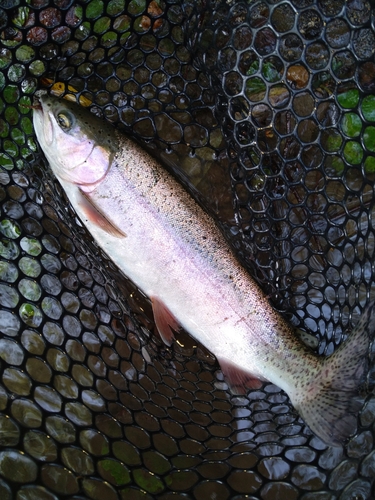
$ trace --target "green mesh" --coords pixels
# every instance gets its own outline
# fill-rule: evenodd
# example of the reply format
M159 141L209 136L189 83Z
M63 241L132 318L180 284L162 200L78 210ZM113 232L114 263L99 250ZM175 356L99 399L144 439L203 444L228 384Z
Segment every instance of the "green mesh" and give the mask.
M296 0L292 1L178 0L54 0L2 0L0 10L0 498L21 500L90 499L122 500L155 499L367 500L374 497L375 457L374 445L375 399L369 395L359 416L359 432L345 448L329 449L308 430L291 405L286 394L270 383L241 397L231 395L214 357L184 333L169 350L153 334L154 325L149 302L103 255L75 215L58 184L54 180L34 139L31 108L35 90L48 87L51 93L72 93L95 112L137 139L179 177L218 222L243 263L266 291L276 308L296 326L317 336L319 354L331 354L360 316L367 302L374 299L375 61L374 3L366 0Z

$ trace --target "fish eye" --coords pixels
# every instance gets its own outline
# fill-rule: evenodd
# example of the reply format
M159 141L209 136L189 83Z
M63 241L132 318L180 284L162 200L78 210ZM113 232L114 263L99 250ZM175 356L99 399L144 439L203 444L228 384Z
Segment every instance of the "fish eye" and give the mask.
M61 128L65 130L68 130L72 125L72 121L70 117L66 114L61 112L57 115L57 121Z

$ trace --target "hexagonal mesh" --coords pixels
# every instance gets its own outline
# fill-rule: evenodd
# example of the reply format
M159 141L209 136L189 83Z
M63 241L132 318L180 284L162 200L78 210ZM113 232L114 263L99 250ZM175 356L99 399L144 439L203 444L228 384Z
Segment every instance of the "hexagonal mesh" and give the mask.
M75 498L142 499L229 499L368 499L374 496L375 452L373 448L375 400L369 397L359 417L359 432L345 448L328 448L306 428L284 393L270 383L242 397L231 395L214 358L185 334L168 350L151 333L153 325L148 301L114 269L81 225L43 161L34 139L30 106L35 89L52 85L51 92L74 93L97 113L131 133L187 183L192 193L212 212L241 259L271 297L275 306L295 324L318 335L320 353L331 354L373 295L375 140L375 17L372 3L364 0L226 1L129 0L91 1L4 0L0 6L0 141L0 198L1 202L0 281L0 495L3 500Z

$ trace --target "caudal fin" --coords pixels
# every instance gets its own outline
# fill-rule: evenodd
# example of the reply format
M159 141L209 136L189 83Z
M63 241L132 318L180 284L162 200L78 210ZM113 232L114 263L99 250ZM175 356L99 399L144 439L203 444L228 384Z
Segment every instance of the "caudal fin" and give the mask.
M350 436L356 432L358 413L363 404L363 400L359 397L360 390L366 379L369 367L369 351L370 341L374 338L375 324L375 311L374 302L365 309L360 321L348 338L332 355L323 360L321 370L311 385L311 390L304 395L297 395L298 401L296 405L301 415L310 429L327 444L333 446L342 445Z

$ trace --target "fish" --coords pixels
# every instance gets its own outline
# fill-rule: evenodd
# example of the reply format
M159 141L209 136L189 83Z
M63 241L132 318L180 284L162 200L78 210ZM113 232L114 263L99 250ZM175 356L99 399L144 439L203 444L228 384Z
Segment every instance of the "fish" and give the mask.
M110 124L74 103L44 94L37 97L33 112L33 121L36 137L55 176L65 191L72 206L94 239L113 262L151 301L155 324L164 343L170 346L181 327L215 355L228 385L234 394L246 394L249 390L261 388L264 381L271 382L286 392L294 407L313 433L329 446L342 446L357 430L358 413L364 403L361 393L369 368L369 349L375 328L375 316L373 302L365 308L357 325L331 356L319 356L300 341L294 329L272 306L260 287L239 262L214 220L193 198L175 177L137 143L117 130Z

